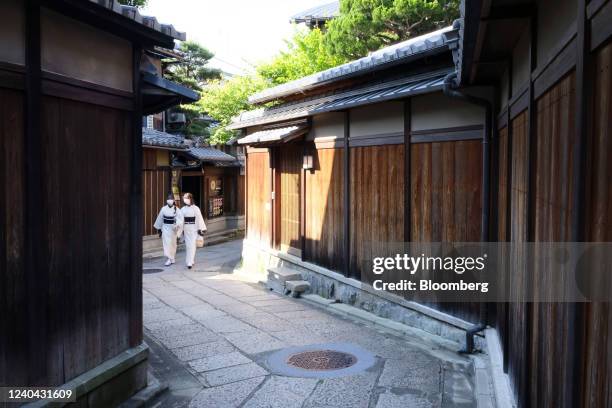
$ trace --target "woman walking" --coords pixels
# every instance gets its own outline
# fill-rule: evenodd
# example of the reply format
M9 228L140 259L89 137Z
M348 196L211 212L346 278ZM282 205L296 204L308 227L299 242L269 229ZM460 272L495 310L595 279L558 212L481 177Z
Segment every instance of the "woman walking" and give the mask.
M184 222L183 231L186 250L186 264L188 269L191 269L195 261L196 243L198 236L202 236L207 229L200 210L193 202L193 197L191 193L185 193L183 196L183 202L185 205L180 209Z
M158 231L163 243L164 255L168 258L164 266L169 266L175 263L175 258L177 247L177 239L180 234L180 229L183 224L183 217L181 211L176 208L173 195L171 192L167 197L167 204L163 207L162 207L154 224L154 226Z

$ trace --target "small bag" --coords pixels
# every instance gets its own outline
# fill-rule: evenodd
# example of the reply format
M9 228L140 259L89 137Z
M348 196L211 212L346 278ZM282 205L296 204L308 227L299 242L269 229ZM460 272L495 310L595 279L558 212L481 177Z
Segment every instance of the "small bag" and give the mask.
M201 248L204 247L204 238L202 236L198 236L196 239L196 246L197 248Z

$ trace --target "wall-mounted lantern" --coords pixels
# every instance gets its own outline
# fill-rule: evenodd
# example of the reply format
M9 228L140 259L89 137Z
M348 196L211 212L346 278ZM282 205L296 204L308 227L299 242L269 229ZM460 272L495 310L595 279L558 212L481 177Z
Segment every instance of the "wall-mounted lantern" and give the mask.
M314 168L314 158L312 154L308 153L306 153L303 157L303 169L306 170L313 170Z

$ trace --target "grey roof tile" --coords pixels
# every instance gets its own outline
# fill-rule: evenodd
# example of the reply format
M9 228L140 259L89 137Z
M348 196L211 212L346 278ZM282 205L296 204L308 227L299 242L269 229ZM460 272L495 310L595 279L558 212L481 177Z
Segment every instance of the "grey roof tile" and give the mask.
M169 148L180 150L187 150L188 146L186 145L183 137L178 136L156 130L155 129L143 128L142 133L142 144L146 146Z
M456 36L447 36L446 34L454 31L454 27L448 27L416 37L407 40L371 53L367 56L360 59L283 84L259 92L249 98L249 102L254 104L266 102L306 90L328 82L340 80L344 77L368 70L382 69L387 64L393 63L411 57L418 57L418 55L426 52L438 50L442 51L449 50L450 44L456 42Z
M220 150L210 147L197 147L195 148L190 148L189 151L190 155L191 155L202 161L221 162L232 162L236 161L236 157L228 154Z

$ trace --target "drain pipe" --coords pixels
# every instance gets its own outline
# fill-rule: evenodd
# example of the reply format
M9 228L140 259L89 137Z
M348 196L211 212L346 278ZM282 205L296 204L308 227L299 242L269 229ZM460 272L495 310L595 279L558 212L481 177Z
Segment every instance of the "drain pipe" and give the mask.
M490 198L490 150L489 146L492 132L492 106L491 102L483 98L465 94L459 91L455 87L455 80L458 75L454 72L447 75L444 80L443 92L446 96L462 100L485 108L485 124L482 142L483 175L482 182L482 203L481 236L481 242L489 242ZM466 343L465 348L459 352L465 354L472 354L476 351L475 348L474 336L486 328L487 314L487 307L486 304L481 313L481 322L467 329L466 334Z

